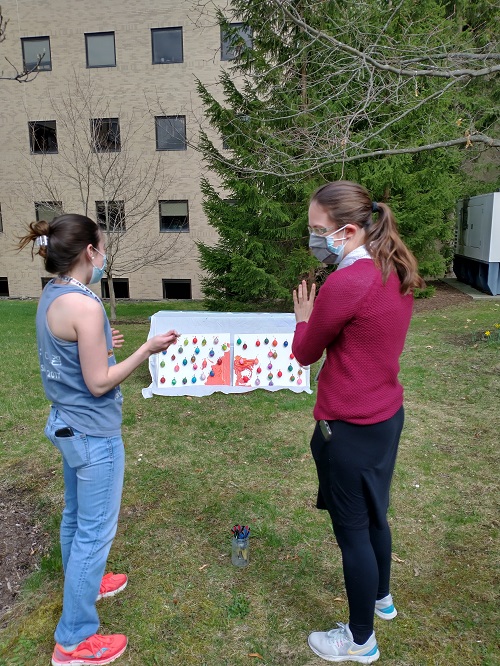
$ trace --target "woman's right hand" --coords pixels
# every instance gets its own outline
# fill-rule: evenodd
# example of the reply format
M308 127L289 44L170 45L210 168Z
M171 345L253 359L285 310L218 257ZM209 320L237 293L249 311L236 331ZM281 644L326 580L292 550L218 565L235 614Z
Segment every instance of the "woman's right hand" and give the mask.
M149 339L146 344L147 344L149 353L152 354L158 353L164 351L177 341L180 335L177 331L171 330L165 333L157 335Z
M313 309L314 301L316 293L316 286L313 282L309 295L306 281L304 279L299 285L297 289L293 291L294 310L297 323L304 322L308 322Z

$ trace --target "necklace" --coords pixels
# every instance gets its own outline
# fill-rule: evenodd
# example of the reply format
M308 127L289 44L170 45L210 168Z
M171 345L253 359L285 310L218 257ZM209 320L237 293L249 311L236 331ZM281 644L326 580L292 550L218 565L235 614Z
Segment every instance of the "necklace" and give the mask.
M68 283L71 283L78 287L91 296L96 300L104 307L102 302L100 298L91 290L85 285L75 278L70 276L62 275L58 275L58 279Z

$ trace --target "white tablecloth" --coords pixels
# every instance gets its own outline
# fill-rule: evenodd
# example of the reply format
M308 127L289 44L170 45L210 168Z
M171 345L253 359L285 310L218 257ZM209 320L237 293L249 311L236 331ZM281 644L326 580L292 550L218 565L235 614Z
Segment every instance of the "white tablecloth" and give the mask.
M223 334L230 334L231 368L233 367L235 348L238 353L237 339L245 334L255 334L271 340L274 335L286 334L287 344L287 351L291 352L292 343L295 326L295 315L287 313L238 313L194 311L160 311L152 316L149 337L175 329L181 334L180 345L184 336L196 334L199 338ZM179 395L206 396L218 391L224 393L243 393L260 388L268 391L287 390L311 393L309 367L304 368L300 385L280 385L278 380L271 387L264 380L260 386L248 385L240 386L192 384L178 385L163 385L159 383L158 355L152 355L149 361L149 368L152 379L151 384L142 390L143 398L149 398L155 395ZM168 351L174 350L172 346Z

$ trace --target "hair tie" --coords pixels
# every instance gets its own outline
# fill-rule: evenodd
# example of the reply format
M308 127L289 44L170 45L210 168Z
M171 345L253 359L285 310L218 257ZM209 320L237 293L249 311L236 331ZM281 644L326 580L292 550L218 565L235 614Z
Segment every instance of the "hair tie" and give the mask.
M380 211L379 207L377 202L372 202L372 212L377 213L381 212Z
M48 246L48 236L46 235L39 235L35 240L35 245L39 247L44 247Z

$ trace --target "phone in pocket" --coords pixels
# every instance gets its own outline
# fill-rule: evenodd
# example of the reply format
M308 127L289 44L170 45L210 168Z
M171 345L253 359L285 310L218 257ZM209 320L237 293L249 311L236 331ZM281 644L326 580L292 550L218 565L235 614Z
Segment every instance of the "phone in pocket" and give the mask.
M72 428L70 427L64 427L59 429L54 433L56 437L63 438L67 438L72 437L74 436L74 432Z
M325 420L320 420L319 422L319 426L323 437L326 442L330 441L332 438L332 431L329 423Z

